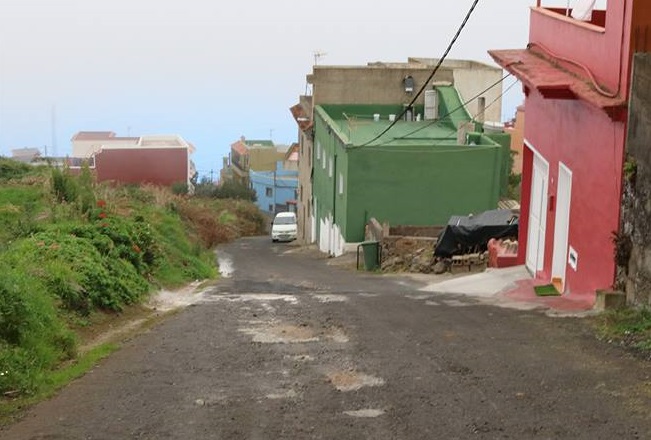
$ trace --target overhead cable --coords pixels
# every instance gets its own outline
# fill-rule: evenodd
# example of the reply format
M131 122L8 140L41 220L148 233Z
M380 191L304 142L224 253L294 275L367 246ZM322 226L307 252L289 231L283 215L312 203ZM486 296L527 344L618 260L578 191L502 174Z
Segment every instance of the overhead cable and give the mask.
M367 146L381 137L397 124L398 122L413 105L424 91L443 63L451 50L455 44L466 25L479 2L479 0L474 0L473 3L453 38L442 56L439 60L434 69L407 107L404 108L400 114L388 127L375 137L360 146L361 147Z

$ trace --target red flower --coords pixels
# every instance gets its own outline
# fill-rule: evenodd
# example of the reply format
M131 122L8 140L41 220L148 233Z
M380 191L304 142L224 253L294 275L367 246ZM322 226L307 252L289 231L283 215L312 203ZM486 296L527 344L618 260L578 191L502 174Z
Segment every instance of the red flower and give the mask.
M100 212L98 215L99 218L103 219L107 217L107 214L104 212Z
M99 200L98 200L96 204L97 206L98 207L102 208L106 206L106 201L102 199L101 199Z

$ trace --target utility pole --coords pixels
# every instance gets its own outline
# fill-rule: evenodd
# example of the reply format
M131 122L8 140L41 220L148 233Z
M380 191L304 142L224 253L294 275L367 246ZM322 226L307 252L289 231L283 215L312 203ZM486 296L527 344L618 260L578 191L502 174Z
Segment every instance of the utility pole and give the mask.
M52 128L51 126L52 134L51 132L52 138L52 152L53 157L57 157L57 150L56 129L56 105L53 105L52 108L51 120Z
M211 169L210 172L210 182L213 183L213 169Z

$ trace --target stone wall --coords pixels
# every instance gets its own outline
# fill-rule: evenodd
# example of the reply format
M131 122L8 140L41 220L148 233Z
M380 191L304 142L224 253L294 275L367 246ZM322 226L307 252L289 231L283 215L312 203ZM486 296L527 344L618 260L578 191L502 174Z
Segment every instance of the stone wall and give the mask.
M627 154L623 171L624 187L621 228L613 238L616 250L615 254L618 270L616 285L617 289L626 291L628 304L637 305L651 305L651 147L651 75L651 54L635 54L633 79L630 103Z
M380 224L376 219L372 218L366 225L366 240L379 241L382 249L382 257L381 266L383 271L396 272L404 271L408 272L425 273L433 272L435 264L434 251L437 241L437 237L442 227L438 226L392 226Z

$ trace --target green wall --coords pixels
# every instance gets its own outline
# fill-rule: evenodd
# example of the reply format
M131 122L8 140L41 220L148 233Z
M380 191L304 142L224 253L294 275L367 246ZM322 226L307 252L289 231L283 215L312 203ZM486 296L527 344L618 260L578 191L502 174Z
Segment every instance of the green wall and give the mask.
M332 106L316 107L315 116L315 134L312 182L313 196L317 202L317 234L321 231L319 221L334 213L336 223L340 228L345 241L351 243L363 241L366 222L373 217L382 222L406 225L445 225L452 215L465 215L496 208L503 183L504 147L505 139L492 139L477 133L479 146L456 145L454 125L469 119L465 110L456 110L441 124L420 123L429 130L420 132L400 145L365 147L351 145L345 129L337 122L346 116L368 115L377 112L397 113L399 106ZM456 108L459 99L455 89L441 93L440 114ZM372 139L372 133L363 130L373 130L373 125L360 125L357 134L362 139ZM344 193L339 195L338 188L340 172L344 181ZM330 159L333 159L333 176L329 175ZM317 159L317 148L321 145L321 157ZM323 169L324 152L326 156L326 165ZM411 126L405 126L402 130L412 130ZM399 133L400 127L396 127L393 133Z
M356 171L349 173L348 209L344 236L347 242L356 242L364 239L364 227L367 220L373 216L381 222L405 225L445 225L451 215L465 215L496 208L499 199L500 187L501 147L467 147L455 146L447 148L435 148L428 151L411 151L395 152L366 149L350 150L349 155L349 168Z

